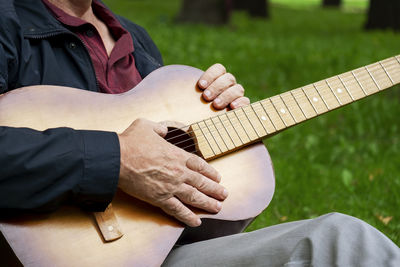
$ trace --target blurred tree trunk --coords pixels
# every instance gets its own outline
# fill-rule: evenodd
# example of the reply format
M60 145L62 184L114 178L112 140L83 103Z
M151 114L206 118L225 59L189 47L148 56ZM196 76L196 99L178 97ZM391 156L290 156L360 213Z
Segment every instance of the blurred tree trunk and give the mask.
M370 0L367 23L365 24L366 29L392 29L400 32L400 0Z
M341 2L343 1L340 0L323 0L323 3L322 3L324 7L339 7L341 6Z
M203 23L210 24L226 24L229 20L231 10L229 6L229 0L183 0L181 7L180 12L177 18L178 21L183 22Z
M251 16L269 18L269 9L268 0L183 0L179 14L177 18L178 22L206 23L207 24L223 24L228 23L232 9L245 9Z
M265 18L269 17L269 1L267 0L233 0L233 8L236 9L244 10L248 11L251 16L259 17L263 17Z

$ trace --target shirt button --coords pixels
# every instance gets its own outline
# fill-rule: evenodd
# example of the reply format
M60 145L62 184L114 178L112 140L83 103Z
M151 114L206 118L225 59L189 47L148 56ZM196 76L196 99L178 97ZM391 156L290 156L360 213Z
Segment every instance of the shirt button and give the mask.
M69 46L71 49L75 49L77 46L75 42L71 42L69 45Z
M86 34L88 37L93 37L94 35L94 31L92 30L88 30L87 29Z

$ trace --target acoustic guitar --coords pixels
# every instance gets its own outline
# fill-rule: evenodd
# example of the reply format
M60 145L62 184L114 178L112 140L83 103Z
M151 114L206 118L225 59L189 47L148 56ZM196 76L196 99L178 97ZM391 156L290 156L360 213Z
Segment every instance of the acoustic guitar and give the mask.
M112 232L120 226L125 235L113 242L105 242L95 222L94 216L75 207L65 206L50 214L33 215L29 214L0 219L0 228L3 241L1 254L26 266L159 266L180 237L182 243L209 238L241 231L249 221L263 211L272 199L275 184L272 165L267 149L260 141L285 129L322 114L386 89L400 83L400 56L395 56L379 62L269 98L235 110L215 111L209 103L204 102L196 84L203 71L191 67L175 65L163 67L153 72L131 91L116 96L54 86L28 87L12 91L0 96L0 126L28 127L40 130L64 126L76 129L86 129L122 132L136 119L142 117L150 120L167 123L169 131L166 139L174 144L207 160L223 175L222 183L231 194L224 202L222 210L217 214L199 213L203 219L202 227L189 229L158 209L118 191L112 204L119 225L110 224L104 230Z

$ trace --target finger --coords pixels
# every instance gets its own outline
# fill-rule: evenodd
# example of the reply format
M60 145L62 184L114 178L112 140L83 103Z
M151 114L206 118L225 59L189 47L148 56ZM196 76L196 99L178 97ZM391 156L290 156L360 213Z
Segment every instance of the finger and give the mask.
M199 208L206 211L216 213L220 211L222 207L222 203L210 197L199 191L195 188L194 187L187 184L183 184L181 185L181 189L180 191L175 193L176 197L177 197L184 203L194 207Z
M168 131L168 127L162 123L155 123L154 127L153 125L153 130L159 135L162 137L165 137L167 135Z
M222 109L226 107L232 102L241 97L244 95L244 88L240 84L236 84L223 92L213 101L213 106L217 109Z
M186 174L185 181L188 185L190 185L199 191L207 195L216 199L223 200L228 196L228 194L227 190L223 186L212 180L196 172L192 171L190 171L190 172Z
M153 122L143 118L138 118L132 123L136 125L140 125L143 127L149 127L162 137L163 137L167 134L168 130L168 128L160 123Z
M173 197L163 202L160 206L161 209L168 214L174 217L180 221L192 227L196 227L201 225L201 221L199 217L195 214L179 200L177 198Z
M194 171L203 175L217 182L220 182L221 178L220 174L209 164L204 160L199 157L192 155L190 155L186 162L186 167L193 171Z
M236 80L234 76L230 73L226 73L219 77L213 82L209 85L207 89L203 92L203 96L205 100L210 101L214 99L223 92L223 91L236 84Z
M203 74L200 78L198 84L201 89L205 89L215 80L220 76L226 73L226 69L225 68L222 64L218 63L217 63L208 68Z
M250 104L250 99L247 97L240 97L238 98L231 103L230 106L233 110L234 109L246 106Z

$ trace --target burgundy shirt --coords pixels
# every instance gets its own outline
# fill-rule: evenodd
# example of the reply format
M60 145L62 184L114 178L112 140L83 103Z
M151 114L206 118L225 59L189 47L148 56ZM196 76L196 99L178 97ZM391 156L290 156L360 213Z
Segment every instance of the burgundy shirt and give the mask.
M42 0L57 20L63 24L79 37L85 45L90 55L99 85L101 92L113 94L122 93L129 90L137 85L142 79L135 65L135 60L132 53L134 50L133 41L129 32L125 30L111 12L103 5L95 0L92 3L92 8L94 13L108 28L116 43L110 55L108 55L100 35L94 26L90 23L79 18L70 15L46 0Z

